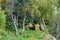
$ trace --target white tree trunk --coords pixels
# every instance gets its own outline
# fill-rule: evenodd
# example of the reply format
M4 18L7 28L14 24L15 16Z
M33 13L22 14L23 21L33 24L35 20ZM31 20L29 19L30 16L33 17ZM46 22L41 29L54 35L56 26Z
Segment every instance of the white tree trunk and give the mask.
M22 34L25 32L25 25L26 15L23 20L23 23Z
M47 28L44 21L44 18L41 18L40 23L41 30L46 30Z
M11 13L12 23L13 23L16 35L18 35L18 24L16 15L13 15L14 6L15 2L15 0L9 0L9 6L8 4L9 10L10 15Z
M16 16L14 14L14 19L13 20L15 29L16 33L17 36L18 34L18 28Z
M44 18L42 18L43 23L44 27L44 30L48 29L47 28L44 21Z

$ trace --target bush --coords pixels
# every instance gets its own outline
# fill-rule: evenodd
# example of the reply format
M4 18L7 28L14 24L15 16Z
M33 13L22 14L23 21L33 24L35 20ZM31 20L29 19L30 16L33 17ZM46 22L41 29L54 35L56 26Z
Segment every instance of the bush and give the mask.
M4 12L5 11L0 10L0 28L4 28L5 26L6 18Z

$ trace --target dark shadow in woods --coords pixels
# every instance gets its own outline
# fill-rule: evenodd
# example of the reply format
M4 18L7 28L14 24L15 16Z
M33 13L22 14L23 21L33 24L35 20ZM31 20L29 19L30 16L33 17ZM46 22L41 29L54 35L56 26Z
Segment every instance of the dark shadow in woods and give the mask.
M35 30L35 24L33 22L32 27L29 27L30 30Z

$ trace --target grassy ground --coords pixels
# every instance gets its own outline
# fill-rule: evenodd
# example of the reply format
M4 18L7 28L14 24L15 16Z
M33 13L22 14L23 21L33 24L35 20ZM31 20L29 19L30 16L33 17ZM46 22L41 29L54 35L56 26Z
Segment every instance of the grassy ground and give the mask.
M11 33L9 33L3 30L0 30L0 40L43 40L44 37L45 39L45 37L48 33L48 31L43 31L43 32L36 30L35 31L31 30L25 30L25 33L23 35L19 35L17 36L13 33L9 32Z

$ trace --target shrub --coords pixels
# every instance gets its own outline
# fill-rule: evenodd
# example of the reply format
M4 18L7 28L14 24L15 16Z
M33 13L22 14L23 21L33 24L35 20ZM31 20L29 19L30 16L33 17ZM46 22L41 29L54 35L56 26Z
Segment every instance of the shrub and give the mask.
M0 28L4 28L5 26L6 18L4 12L5 11L0 10Z

